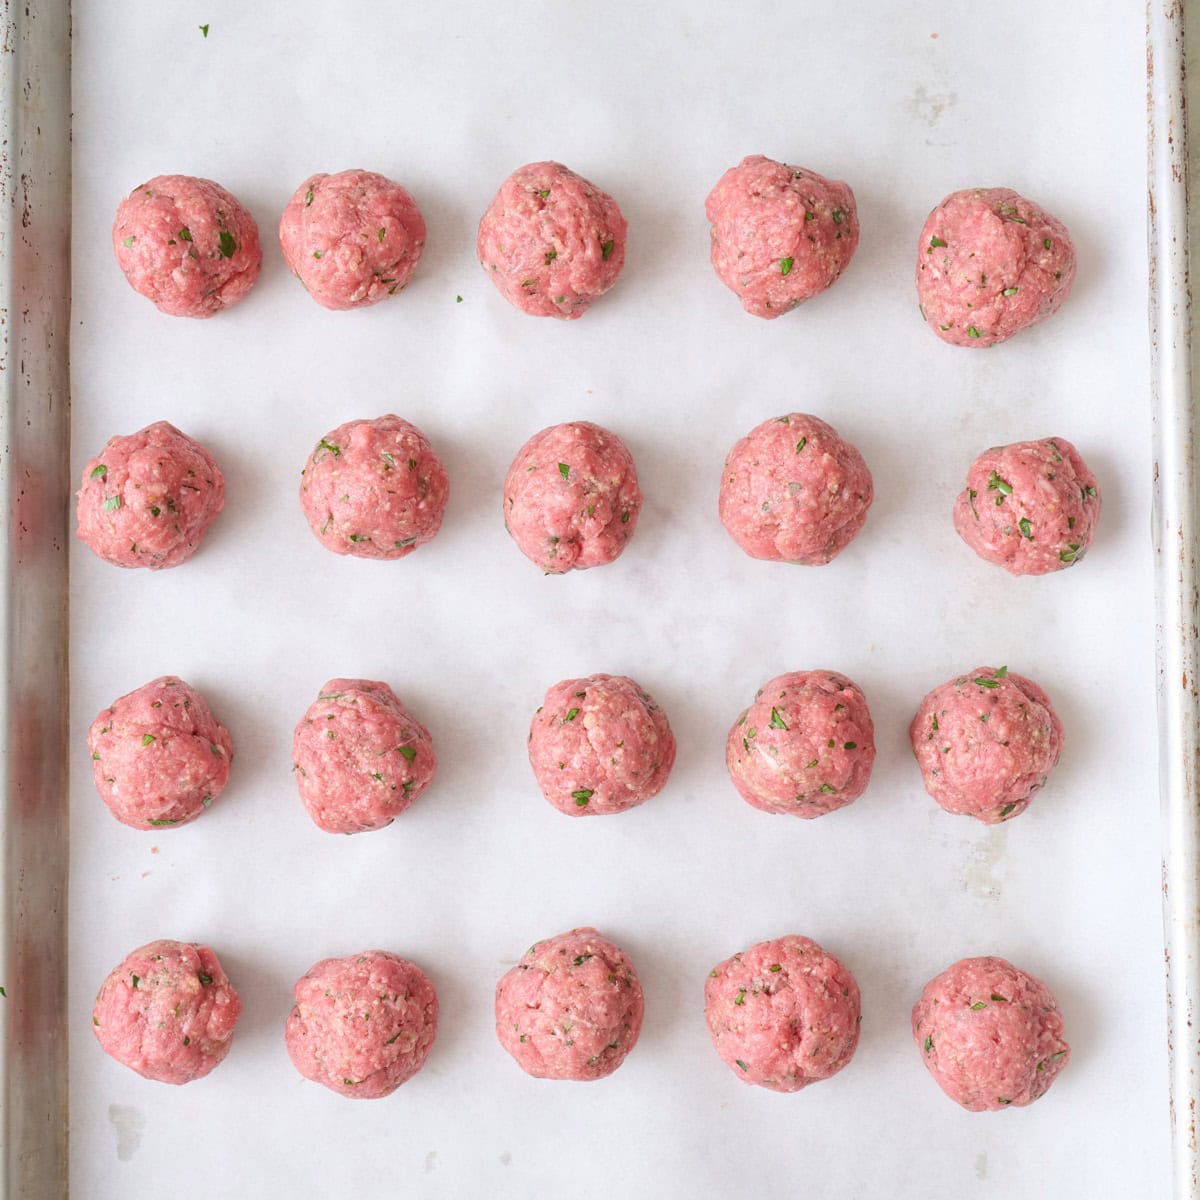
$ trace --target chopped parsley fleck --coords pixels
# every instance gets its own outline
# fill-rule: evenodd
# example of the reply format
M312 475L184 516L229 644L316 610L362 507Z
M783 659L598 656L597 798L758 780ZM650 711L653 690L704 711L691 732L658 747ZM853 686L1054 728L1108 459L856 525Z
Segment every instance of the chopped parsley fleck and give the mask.
M1008 998L1004 996L997 993L992 993L990 997L992 1001L997 1002L1008 1002Z
M1002 497L1010 495L1013 489L1010 483L998 476L997 472L994 469L990 474L988 484L988 490L995 490L1000 492ZM1001 503L1003 499L997 498L997 504Z
M207 39L209 31L210 25L206 23L198 26L204 38Z
M970 1006L971 1011L979 1011L987 1007L986 1002L978 1001Z
M409 746L401 746L397 748L399 753L410 763L414 761L416 756L416 748Z
M770 973L777 973L781 971L783 967L778 963L774 963L769 968Z
M340 455L341 451L339 446L330 442L323 438L318 442L317 451L324 449L332 453L335 457Z
M933 249L946 247L948 243L936 235L934 235L931 240L928 252L932 252Z
M571 794L574 799L577 807L585 807L594 793L592 789L579 789Z
M843 749L848 750L853 750L858 748L857 743L853 741L848 741L843 744Z
M569 475L569 465L561 462L558 465L558 469L562 478L567 481Z
M968 336L973 339L978 339L981 335L979 330L973 325L968 327Z
M381 244L384 240L386 232L385 228L381 227L378 231L378 240Z
M931 1036L927 1036L924 1042L924 1051L927 1053L931 1051L933 1047L933 1042Z
M140 981L140 977L136 974L131 973L132 981L132 985L133 989L137 989Z
M221 229L219 239L219 251L222 257L227 258L232 258L237 249L237 245L234 239L228 230Z
M806 446L807 442L807 437L802 437L796 444L795 452L798 453L802 452Z
M782 276L787 276L791 271L794 261L794 257L785 257L780 260L780 270Z
M1068 543L1068 550L1059 552L1060 561L1064 563L1073 563L1080 557L1079 552L1081 544L1076 544Z
M1033 541L1032 526L1028 518L1023 518L1017 523L1021 534L1025 539Z
M1044 248L1048 250L1051 248L1051 239L1049 237L1044 238L1043 243Z
M1002 295L1009 296L1017 294L1019 290L1017 287L1011 287L1002 290Z
M578 714L579 710L577 707L571 707L568 711L564 719L564 723L569 722L574 720Z
M1007 816L1015 809L1016 805L1015 803L1010 803L1002 808L1000 812L1000 817L1003 818Z
M134 235L130 235L124 239L122 243L125 248L130 248L134 243L136 239Z
M97 478L104 479L107 474L107 468L105 464L101 463L91 470L89 477L93 479Z
M179 823L178 819L158 819L148 818L148 823L153 826L170 826Z
M822 794L836 794L837 789L827 783L821 785L820 790Z
M839 207L832 210L831 216L835 225L840 225L843 223L844 213Z
M575 957L573 961L573 965L578 966L582 965L587 960L593 957L593 953L587 952Z
M314 259L319 260L322 258L322 253L318 250L313 250L312 256Z
M623 512L621 519L622 523L628 523L630 518L630 514L627 510Z
M776 707L772 707L770 718L770 726L777 729L788 730L788 726Z
M455 294L456 303L463 303L463 296Z
M545 253L545 265L550 265L557 257L557 250L553 248Z
M198 972L198 978L201 985L206 986L210 985L212 982L212 977L204 972Z
M121 498L119 494L115 494L105 499L103 506L104 511L108 512L112 512L120 509L122 502Z
M733 1002L735 1006L743 1006L746 992L746 988L740 988Z
M1006 665L994 671L994 679L1002 679L1008 674L1008 669Z
M143 735L142 740L142 746L145 747L156 741L156 736L148 733Z
M305 207L311 206L314 198L313 188L309 187L306 194L305 201Z
M181 228L178 234L180 240L191 243L193 240L189 227L185 227Z
M983 677L978 677L974 679L974 683L986 689L994 689L998 687L998 682L994 679L990 679Z
M748 1067L747 1063L739 1059L734 1059L736 1064L743 1072L748 1071Z
M608 261L613 253L614 247L614 239L609 239L601 243L602 261Z

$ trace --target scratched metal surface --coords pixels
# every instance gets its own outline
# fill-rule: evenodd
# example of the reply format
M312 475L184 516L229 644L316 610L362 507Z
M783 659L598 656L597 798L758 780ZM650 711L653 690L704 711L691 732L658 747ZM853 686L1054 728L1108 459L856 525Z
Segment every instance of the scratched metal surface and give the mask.
M1163 890L1174 1195L1177 1200L1193 1200L1200 1195L1196 1119L1200 1085L1200 1031L1193 1021L1200 990L1200 948L1198 944L1200 813L1197 808L1197 756L1200 752L1200 703L1197 678L1197 631L1200 613L1197 585L1195 414L1192 387L1191 300L1188 272L1188 246L1195 223L1188 213L1188 190L1198 164L1187 154L1186 101L1197 101L1197 72L1187 81L1186 62L1200 52L1200 28L1185 34L1184 3L1153 0L1148 4L1148 130L1150 303L1154 458L1153 524L1156 564L1159 757L1163 836Z
M68 372L70 159L69 116L69 9L61 0L4 1L0 73L0 109L4 123L0 152L0 390L0 523L6 532L0 544L0 677L5 702L0 716L0 777L3 781L0 839L4 881L0 892L0 1093L2 1103L0 1184L6 1197L56 1197L65 1194L67 1182L66 890L67 886L67 627Z

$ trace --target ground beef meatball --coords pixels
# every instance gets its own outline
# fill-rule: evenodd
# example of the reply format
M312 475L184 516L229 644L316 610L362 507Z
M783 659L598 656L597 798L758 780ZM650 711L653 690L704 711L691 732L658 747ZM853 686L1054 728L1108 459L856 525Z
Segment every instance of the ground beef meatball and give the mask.
M867 788L876 754L873 725L863 692L845 676L825 670L794 672L775 677L758 690L753 704L743 711L731 729L726 743L726 764L734 784L743 799L760 810L809 818L819 817L851 803Z
M117 260L130 285L168 315L199 318L208 318L240 301L258 278L262 260L258 229L253 217L233 195L211 180L170 174L151 179L120 202L113 227L113 245Z
M1054 314L1069 294L1075 275L1075 250L1063 223L1008 188L976 188L951 193L931 212L922 229L918 245L916 278L921 314L931 328L945 343L979 349L996 344Z
M550 688L532 721L528 744L529 759L541 790L549 803L570 816L600 815L623 812L646 801L663 789L675 760L676 745L666 716L650 695L629 677L601 675L565 680Z
M643 1020L643 992L631 962L622 950L586 926L534 944L517 965L498 981L495 999L496 1032L502 1046L528 1074L541 1078L587 1081L605 1077L617 1069L637 1042Z
M739 546L752 557L805 565L825 565L844 549L862 529L873 498L873 479L859 451L825 422L808 414L793 413L763 422L735 444L726 459L719 495L720 520Z
M330 310L343 310L373 305L406 286L420 259L426 236L425 224L415 200L403 186L373 172L349 169L336 174L313 174L297 188L280 219L279 240L287 264L317 303Z
M1026 1106L1044 1094L1069 1060L1070 1048L1063 1039L1063 1022L1054 996L1044 983L999 957L988 956L960 960L929 982L912 1010L912 1031L927 1069L947 1096L971 1112Z
M503 501L506 527L524 555L549 575L609 564L619 557L635 531L642 504L633 458L618 436L591 422L577 421L547 428L536 434L520 449L506 476Z
M433 780L437 762L428 729L409 715L398 698L386 683L357 679L331 679L325 685L296 727L293 740L294 772L303 804L316 825L327 832L348 834L384 828L405 811Z
M705 209L711 225L711 260L718 277L739 297L746 312L769 319L782 315L831 286L850 262L859 240L859 225L853 193L847 184L827 179L816 172L753 155L725 172L707 198Z
M938 686L924 698L910 726L910 739L928 792L947 812L972 816L989 825L1021 815L1060 758L1063 741L1063 727L1046 694L1036 683L1005 668L982 667Z
M375 1099L389 1095L421 1069L437 1036L438 1002L433 984L419 967L392 952L375 950L316 963L294 986L294 1004L286 1024L285 1039L288 1052L299 1074L351 1099Z
M322 544L335 553L373 559L400 559L434 538L440 529L449 495L449 482L442 462L423 433L409 422L391 414L372 420L354 420L337 427L318 442L302 474L300 500L309 525Z
M972 463L954 509L954 526L964 541L982 558L1003 567L1014 575L1040 575L1070 567L1083 559L1092 542L1102 503L1095 477L1073 445L1063 438L1049 438L988 449Z
M163 676L117 699L97 716L88 733L96 789L115 817L125 824L140 829L175 826L191 821L205 811L227 784L233 752L229 732L215 717L202 696L186 682L174 676Z
M850 1062L859 1040L860 994L855 979L841 961L807 937L790 935L757 944L715 966L705 983L705 1014L712 1042L719 1056L743 1082L782 1092L794 1092L837 1073Z
M131 435L111 437L100 454L85 464L77 504L78 537L102 559L120 567L144 567L154 570L179 566L195 553L203 536L224 507L225 485L222 473L208 449L167 422L161 420Z
M478 259L501 294L513 305L527 314L570 320L578 318L615 283L624 264L627 225L613 197L557 162L539 162L520 167L503 184L480 221L477 242Z
M211 948L169 940L156 940L130 953L109 975L98 993L93 1009L93 1032L105 1052L147 1079L173 1084L184 1084L208 1074L227 1056L242 1006L239 998Z

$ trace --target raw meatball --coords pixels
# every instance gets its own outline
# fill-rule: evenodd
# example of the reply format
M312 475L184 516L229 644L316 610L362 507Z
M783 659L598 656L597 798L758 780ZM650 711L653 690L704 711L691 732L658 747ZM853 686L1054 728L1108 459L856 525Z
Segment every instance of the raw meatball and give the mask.
M1054 314L1069 294L1075 275L1075 250L1065 227L1054 217L1008 188L977 188L951 193L931 212L922 229L918 247L916 279L921 312L929 326L945 343L979 349L998 343Z
M195 689L175 676L163 676L121 697L97 716L88 733L96 789L115 817L126 825L141 829L180 825L200 815L227 784L233 751L230 735Z
M314 822L326 832L347 834L384 828L405 811L433 780L437 761L428 729L409 715L400 700L386 683L359 679L332 679L326 683L295 729L293 743L294 771L302 801Z
M318 442L301 477L300 499L308 524L324 546L336 553L375 559L400 559L434 538L440 529L449 495L449 483L443 464L424 434L409 422L391 414L372 420L354 420L337 427Z
M718 277L739 297L746 312L768 319L778 317L831 286L850 262L859 240L859 225L853 192L846 183L826 179L815 172L753 154L725 172L707 198L705 208L711 227L711 260Z
M112 437L100 454L85 464L77 505L78 537L101 558L120 567L146 567L153 570L179 566L195 553L203 536L224 507L224 477L208 449L167 422L161 420L131 435Z
M642 503L635 467L628 449L616 435L591 422L576 421L543 429L521 448L509 469L504 486L505 525L523 554L549 575L608 564L618 558L635 531Z
M837 1073L850 1062L858 1043L860 1018L860 992L852 973L835 957L807 937L791 935L759 943L717 965L705 983L705 1014L712 1042L719 1056L742 1081L780 1092L794 1092Z
M637 1042L644 1014L643 992L631 962L622 950L599 935L593 928L583 927L534 944L523 957L497 984L495 1000L496 1032L502 1046L525 1072L535 1077L583 1081L603 1078L617 1069Z
M664 787L675 759L676 745L667 718L651 696L629 677L600 675L562 681L550 688L532 721L528 744L529 759L542 792L552 805L571 816L618 813L638 805L657 794Z
M765 421L735 444L727 457L719 495L720 520L744 552L756 558L807 565L825 565L852 541L863 527L873 497L873 478L859 451L822 420L808 414L794 413Z
M93 1031L105 1052L147 1079L173 1084L184 1084L210 1073L228 1054L242 1003L211 948L170 940L156 940L130 953L109 975L98 993L93 1009Z
M972 816L988 825L1021 815L1060 758L1064 729L1045 692L1036 683L1005 668L982 667L937 687L924 698L910 726L910 739L928 792L947 812Z
M120 266L133 289L152 301L159 310L173 316L208 318L240 301L258 278L262 261L258 229L253 217L233 195L211 180L187 176L169 175L152 178L120 202L113 227L113 247Z
M581 317L590 305L613 286L624 264L627 225L613 197L558 162L539 162L520 167L504 182L479 223L477 243L478 259L501 294L513 305L527 314L570 320Z
M772 679L757 691L753 705L743 711L731 729L726 743L726 764L734 784L743 799L760 810L809 818L819 817L851 803L867 788L875 756L873 725L863 692L845 676L826 670L792 672Z
M422 1068L437 1035L438 1003L435 989L426 975L410 961L388 951L376 950L337 959L326 959L315 964L295 985L293 1007L286 1024L286 1047L294 1065L303 1076L351 1099L377 1099L392 1093Z
M958 496L954 511L954 526L966 543L984 560L1002 566L1014 575L1040 575L1066 568L1082 560L1091 544L1102 505L1095 477L1069 440L1057 437L989 448L971 464L963 492Z
M280 244L288 266L317 302L327 309L343 310L373 305L406 286L421 256L427 231L415 199L403 186L375 173L363 170L350 170L331 175L322 173L312 175L299 186L282 214L279 229Z
M948 1097L972 1112L1026 1106L1044 1094L1069 1060L1069 1047L1063 1039L1063 1024L1055 998L1045 984L1001 958L989 956L960 960L928 983L912 1011L912 1030L927 1069Z

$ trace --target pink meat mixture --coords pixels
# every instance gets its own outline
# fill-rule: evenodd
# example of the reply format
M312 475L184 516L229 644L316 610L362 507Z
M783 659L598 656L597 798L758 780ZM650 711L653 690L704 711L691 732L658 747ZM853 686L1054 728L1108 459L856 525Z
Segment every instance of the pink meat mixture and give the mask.
M1072 444L1064 438L1048 438L991 448L974 460L954 507L954 526L962 538L980 557L1017 575L1041 575L1068 568L1083 560L1092 543L1102 504L1096 478Z
M294 773L303 804L316 825L327 832L347 834L384 828L405 811L430 784L436 771L436 758L429 731L409 714L387 683L359 679L329 679L318 696L295 728L293 740Z
M438 1024L438 999L432 983L418 966L394 953L376 950L341 958L318 961L295 985L293 1007L285 1026L286 1049L300 1074L349 1099L377 1099L390 1094L421 1070L435 1041Z
M920 234L915 272L921 315L935 334L948 344L981 349L1005 341L1019 331L1043 321L1057 311L1071 290L1076 270L1074 245L1061 221L1008 188L976 188L951 193L929 214Z
M495 999L496 1032L502 1046L528 1074L541 1078L588 1081L608 1076L620 1066L639 1038L644 1012L643 992L631 962L622 950L590 928L580 928L534 944L515 967L498 981Z
M532 721L528 744L529 758L541 790L549 802L567 815L580 816L623 812L646 801L663 789L674 763L676 746L666 715L648 693L629 677L599 675L562 681L550 688Z
M173 1084L184 1084L210 1073L228 1055L242 1003L212 950L205 946L160 939L131 952L108 976L97 995L92 1014L93 1032L105 1052L147 1079Z
M859 241L859 225L854 195L847 183L827 179L816 172L753 155L725 172L706 200L706 214L711 224L711 260L718 277L739 297L745 310L758 317L777 318L830 287L847 267Z
M621 555L635 531L643 500L631 454L617 435L591 422L579 421L549 427L534 435L518 453L508 471L504 486L505 525L523 555L549 575L609 564Z
M333 430L318 442L301 477L300 501L310 528L323 545L334 553L372 559L392 560L407 556L437 536L449 497L449 481L442 462L423 433L409 422L391 413L373 420L351 420Z
M960 960L927 984L912 1011L912 1031L926 1067L943 1091L960 1106L975 1112L1026 1106L1042 1096L1069 1062L1070 1047L1063 1039L1064 1026L1055 998L1044 983L1001 958L990 956Z
M764 811L813 819L847 805L863 793L869 781L876 753L873 725L863 692L850 679L829 670L792 672L772 679L759 689L752 705L743 711L731 729L726 743L726 764L738 793L751 805Z
M255 283L261 269L262 255L257 226L251 214L232 194L211 180L179 175L158 176L137 188L119 204L111 235L116 258L130 285L168 315L198 318L209 318L240 301Z
M138 829L174 826L190 822L206 810L228 782L233 753L231 737L196 690L176 676L163 676L121 697L98 715L87 734L97 792L120 822Z
M793 1092L833 1076L850 1062L858 1043L860 1020L860 991L852 974L840 961L809 938L791 935L758 944L718 964L705 983L705 1016L716 1052L743 1082L780 1092Z
M519 168L502 185L480 222L477 240L478 258L495 286L509 302L526 314L575 320L614 285L624 265L627 225L614 198L558 162L537 162Z
M859 451L827 423L809 414L794 413L763 422L735 444L726 460L719 495L719 517L728 532L745 552L755 558L809 565L825 565L841 552L861 531L873 498L873 478Z
M105 561L124 568L166 569L182 564L196 552L204 535L224 507L225 481L216 461L206 448L165 421L158 421L131 435L111 437L100 454L86 463L77 497L77 536Z
M1035 682L1005 668L982 667L937 687L925 697L910 725L910 738L928 793L949 813L973 816L987 825L1007 821L1023 813L1058 761L1063 747L1063 726L1045 692Z
M426 226L415 200L403 186L371 171L356 169L333 174L317 173L300 184L282 214L278 234L286 263L317 303L330 310L345 310L372 305L404 289L413 274L425 244Z

